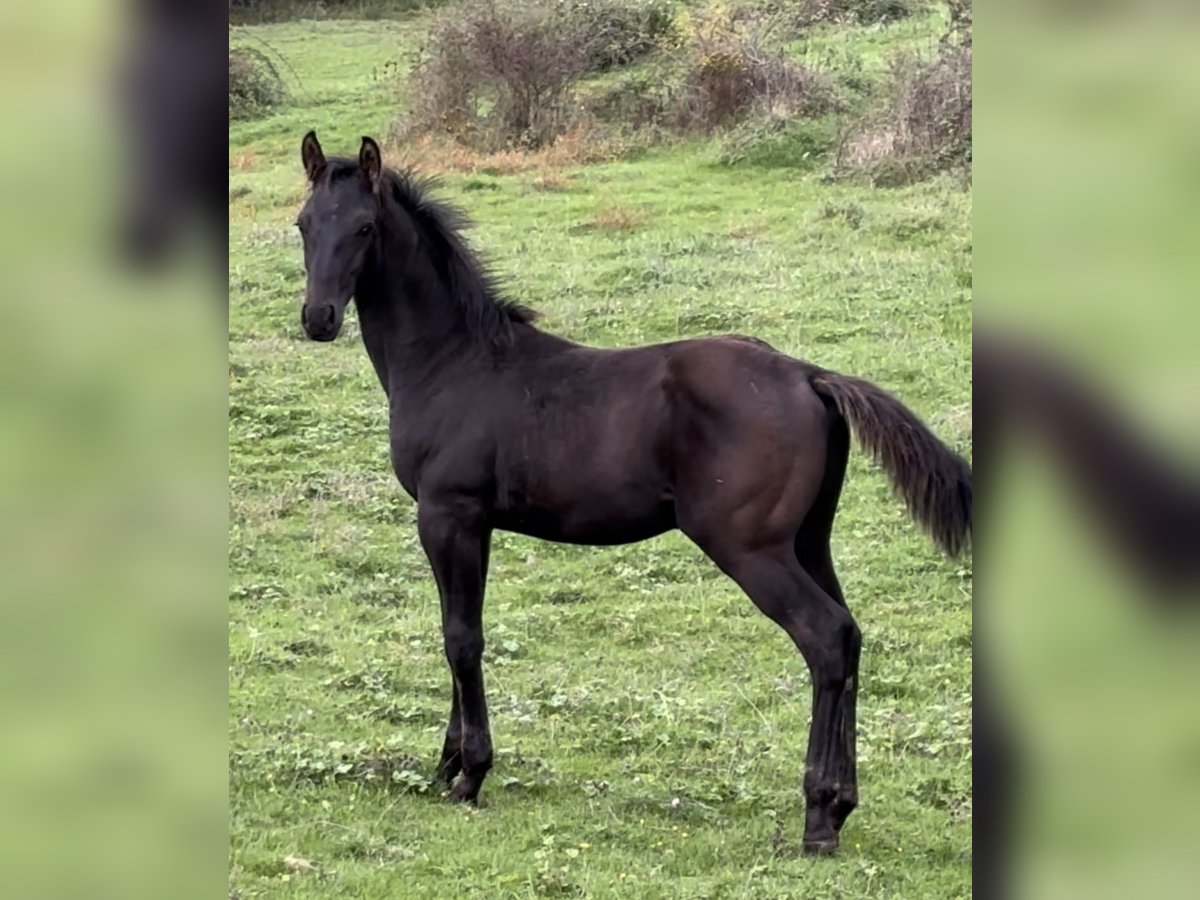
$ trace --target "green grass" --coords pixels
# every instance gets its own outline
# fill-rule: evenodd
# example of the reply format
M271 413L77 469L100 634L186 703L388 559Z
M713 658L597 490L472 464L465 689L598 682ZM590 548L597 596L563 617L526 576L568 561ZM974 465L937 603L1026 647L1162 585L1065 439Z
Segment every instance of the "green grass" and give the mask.
M855 454L833 538L839 574L865 635L859 707L861 806L847 824L837 858L802 858L801 776L810 707L808 673L789 640L677 533L626 548L576 549L503 534L496 541L487 608L486 672L498 760L478 811L451 806L429 785L450 703L435 591L416 539L413 506L389 472L385 404L350 317L342 338L331 346L308 343L298 327L304 273L292 223L304 190L298 146L304 130L316 126L328 153L354 152L360 134L382 134L395 112L395 91L378 73L419 35L419 23L338 21L237 29L237 37L267 40L295 68L306 89L278 116L231 127L230 384L230 888L242 897L405 898L565 896L707 898L959 897L970 895L971 590L969 565L945 561L907 519L879 471ZM959 450L970 451L970 195L949 179L891 191L824 183L817 172L719 164L715 144L688 144L630 161L573 170L563 190L539 190L531 174L451 177L445 189L479 222L472 239L504 275L512 294L543 310L547 330L610 347L736 329L828 367L870 378L895 392Z

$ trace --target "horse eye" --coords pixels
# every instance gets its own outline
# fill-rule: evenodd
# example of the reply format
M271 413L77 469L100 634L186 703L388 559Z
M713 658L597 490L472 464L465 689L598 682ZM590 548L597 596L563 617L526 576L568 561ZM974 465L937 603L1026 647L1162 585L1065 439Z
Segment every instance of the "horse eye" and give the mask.
M365 236L371 233L374 227L373 223L369 223L362 226L359 230L359 235Z

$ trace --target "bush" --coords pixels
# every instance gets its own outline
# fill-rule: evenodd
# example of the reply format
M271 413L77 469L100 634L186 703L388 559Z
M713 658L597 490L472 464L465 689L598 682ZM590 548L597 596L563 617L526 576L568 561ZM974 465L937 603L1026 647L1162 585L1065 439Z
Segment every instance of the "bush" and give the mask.
M677 106L680 89L677 68L666 62L659 62L643 66L609 79L601 87L592 89L578 98L590 116L601 122L614 124L631 131L644 131L662 128L671 117L668 112Z
M472 8L460 7L438 19L430 35L428 55L415 71L409 86L415 101L409 126L419 133L445 131L480 150L495 150L514 144L537 148L568 128L571 114L567 87L591 66L590 37L577 28L554 19L551 6L517 0L501 0Z
M707 132L757 116L775 122L822 115L839 106L836 94L828 78L770 48L770 19L733 13L721 6L674 16L667 0L491 0L475 6L459 5L439 16L407 86L414 103L410 114L393 132L398 141L412 145L445 137L485 155L512 150L535 151L551 145L565 134L587 134L609 146L641 147L665 134ZM656 57L635 71L612 73L599 82L583 86L585 77L658 51Z
M270 56L261 49L250 47L231 47L229 53L229 73L228 92L229 116L231 120L244 120L264 116L284 102L287 96L285 84Z
M399 130L399 137L433 133L447 134L476 149L489 152L515 146L529 148L541 147L577 125L580 110L570 91L583 74L622 65L670 42L675 23L666 0L491 0L482 4L456 6L437 19L422 58L410 76L409 91L415 102L410 118Z
M601 72L628 64L661 48L676 46L680 39L672 4L666 0L575 0L569 2L559 0L560 16L588 34L590 39L591 69Z
M972 58L970 6L957 0L952 6L951 28L943 38L938 55L931 61L905 54L891 60L891 88L887 105L881 112L855 125L845 136L839 151L839 168L868 173L878 186L894 186L919 180L937 172L960 168L969 175L972 158Z
M838 107L837 98L829 80L819 73L791 61L782 53L768 49L772 20L763 17L735 18L726 8L712 7L687 19L686 73L678 117L683 125L693 125L708 130L744 117L753 110L769 119L788 119L796 117L821 115Z
M816 25L824 23L858 25L864 26L893 23L927 11L931 5L930 0L742 0L735 12L736 16L750 17L766 15L777 20L790 36L796 36ZM961 3L965 0L948 0L952 3Z
M833 6L843 8L845 15L851 17L861 25L896 22L925 11L930 7L926 0L839 0L833 0Z

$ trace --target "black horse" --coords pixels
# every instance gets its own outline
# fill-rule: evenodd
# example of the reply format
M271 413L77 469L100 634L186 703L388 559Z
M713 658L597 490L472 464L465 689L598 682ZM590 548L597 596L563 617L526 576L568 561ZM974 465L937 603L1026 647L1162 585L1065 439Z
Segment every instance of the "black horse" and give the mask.
M678 527L793 639L813 675L813 714L803 786L807 806L804 845L809 853L831 852L857 799L855 709L861 636L847 607L830 558L829 539L846 468L851 430L887 472L911 513L947 552L956 555L970 540L972 503L971 469L898 401L874 385L790 358L753 337L728 336L616 350L585 347L541 331L527 308L506 300L461 236L457 213L429 197L427 183L383 167L377 143L364 137L358 159L325 157L312 131L302 141L302 160L313 189L298 218L308 278L302 325L314 341L336 339L350 298L356 302L364 343L390 404L390 453L396 476L418 505L418 530L439 588L446 656L453 676L452 708L439 770L456 799L475 801L493 758L482 672L482 611L491 534L496 528L565 543L608 545L640 541Z

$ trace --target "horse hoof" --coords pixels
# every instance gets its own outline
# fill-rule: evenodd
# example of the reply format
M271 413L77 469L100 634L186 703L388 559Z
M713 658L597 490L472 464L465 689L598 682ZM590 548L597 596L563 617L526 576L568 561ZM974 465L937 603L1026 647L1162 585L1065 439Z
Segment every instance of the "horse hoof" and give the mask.
M804 839L802 846L804 855L809 856L827 856L833 854L838 848L840 842L836 835L831 838L813 839L814 840Z
M835 802L831 810L831 817L835 831L840 832L849 816L857 806L857 796L856 794L841 798Z
M449 798L452 802L478 805L478 797L481 785L477 785L467 778L461 778L450 790Z

